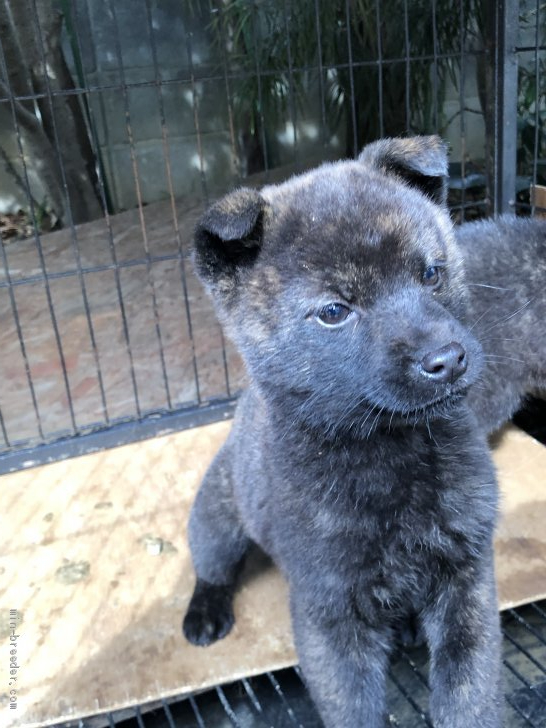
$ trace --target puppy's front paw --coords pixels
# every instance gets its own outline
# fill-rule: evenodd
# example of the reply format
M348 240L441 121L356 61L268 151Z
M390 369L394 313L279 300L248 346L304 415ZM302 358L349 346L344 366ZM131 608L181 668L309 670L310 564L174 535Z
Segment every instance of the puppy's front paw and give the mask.
M182 625L184 635L188 641L195 645L206 646L226 636L234 625L234 617L232 605L233 597L233 585L214 585L202 580L198 579L195 589Z

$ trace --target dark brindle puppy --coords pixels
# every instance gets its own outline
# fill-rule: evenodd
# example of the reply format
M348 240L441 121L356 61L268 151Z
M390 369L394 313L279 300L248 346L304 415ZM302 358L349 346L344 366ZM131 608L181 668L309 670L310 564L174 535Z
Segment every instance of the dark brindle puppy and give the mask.
M512 416L527 394L546 390L546 219L525 219L506 216L499 219L466 224L456 228L456 237L464 257L469 299L467 319L484 350L485 367L479 381L469 394L469 403L475 413L482 428L489 432L496 429Z
M334 728L375 728L384 724L385 671L396 632L409 616L416 614L431 651L431 714L435 726L446 728L493 728L500 725L499 634L492 542L497 506L497 488L487 444L465 397L483 369L482 349L466 322L468 298L462 258L445 206L446 152L438 138L381 141L366 148L358 160L327 165L278 186L235 191L210 208L197 227L195 257L198 272L214 298L221 321L245 358L251 384L240 400L231 434L208 471L192 511L188 532L198 582L183 625L188 640L203 646L225 635L233 624L232 597L238 567L251 541L257 542L278 564L288 580L295 642L305 678L325 725Z

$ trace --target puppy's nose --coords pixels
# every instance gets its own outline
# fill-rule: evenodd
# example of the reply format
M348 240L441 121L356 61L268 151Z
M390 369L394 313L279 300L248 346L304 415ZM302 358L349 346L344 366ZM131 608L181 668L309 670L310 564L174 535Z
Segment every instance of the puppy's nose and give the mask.
M438 383L444 383L453 382L463 374L467 368L467 358L465 350L459 342L452 342L434 351L428 352L422 359L420 363L421 373L428 378Z

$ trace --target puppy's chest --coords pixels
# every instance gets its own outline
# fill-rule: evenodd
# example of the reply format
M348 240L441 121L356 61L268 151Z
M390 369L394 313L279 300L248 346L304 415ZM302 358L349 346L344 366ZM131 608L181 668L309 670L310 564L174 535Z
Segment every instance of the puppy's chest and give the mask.
M370 551L386 560L394 559L398 553L414 553L449 548L455 527L446 501L450 499L450 487L442 479L441 473L419 472L419 468L414 468L412 472L399 472L383 466L381 473L361 472L357 469L333 476L336 484L333 490L328 492L328 475L324 475L322 488L326 490L327 494L309 507L308 513L317 536L324 539L345 542L352 552L361 552L366 559Z
M475 510L479 504L473 502L472 489L464 481L467 474L454 472L452 461L445 461L431 448L414 447L413 452L409 445L402 448L351 453L346 451L340 458L328 456L308 469L309 487L314 497L299 493L299 527L308 532L308 540L317 542L317 548L328 553L333 566L345 572L353 571L382 574L400 572L400 578L411 572L434 568L447 558L452 562L465 559L474 548L474 543L481 535L481 525L472 518L460 518L465 509Z

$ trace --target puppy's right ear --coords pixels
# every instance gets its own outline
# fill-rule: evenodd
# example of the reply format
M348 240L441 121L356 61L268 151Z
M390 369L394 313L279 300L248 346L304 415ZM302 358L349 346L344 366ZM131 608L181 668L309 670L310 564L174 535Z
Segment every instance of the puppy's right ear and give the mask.
M195 261L197 272L206 283L213 284L223 277L231 277L240 267L251 265L255 260L262 245L263 225L263 215L266 203L262 196L255 190L248 188L240 188L224 197L215 203L204 213L197 226L194 239Z

